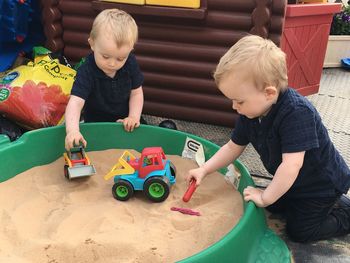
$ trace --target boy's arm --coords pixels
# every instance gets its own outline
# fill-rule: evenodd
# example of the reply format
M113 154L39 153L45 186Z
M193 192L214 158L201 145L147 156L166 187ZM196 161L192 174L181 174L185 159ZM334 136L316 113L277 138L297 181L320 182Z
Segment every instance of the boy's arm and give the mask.
M187 175L186 178L187 181L190 182L192 178L196 180L197 187L201 182L201 181L206 175L216 171L217 170L228 165L238 158L247 146L243 146L236 144L231 140L223 146L207 161L199 168L190 170Z
M129 113L128 117L130 117L134 118L139 122L141 115L143 107L144 101L143 90L141 85L140 87L132 90L131 91L129 102Z
M293 153L286 153L282 154L282 162L279 166L271 182L268 186L264 191L253 187L248 187L243 191L245 201L252 200L257 206L261 207L265 207L270 205L277 201L277 200L289 190L295 181L303 164L304 159L305 151L301 152Z
M131 92L129 100L129 114L127 118L123 119L118 119L117 122L122 122L125 130L129 132L131 132L136 128L140 126L140 120L143 107L144 99L143 93L142 86L139 87L131 90Z
M81 111L86 101L79 97L72 95L71 95L68 103L66 108L65 115L66 137L65 146L67 150L68 150L73 147L74 143L78 144L80 140L86 147L86 142L82 135L80 134L79 123Z
M202 167L206 172L206 174L209 174L218 170L219 169L228 165L238 158L245 148L247 146L242 146L235 144L232 140L228 140L230 141L220 148L218 152L216 152L207 162L206 161Z

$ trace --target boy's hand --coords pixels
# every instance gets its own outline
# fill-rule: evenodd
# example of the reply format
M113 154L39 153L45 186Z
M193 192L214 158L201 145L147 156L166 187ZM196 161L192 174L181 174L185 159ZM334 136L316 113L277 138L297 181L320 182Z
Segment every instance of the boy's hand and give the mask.
M243 192L244 200L248 202L248 201L252 201L259 207L266 207L262 197L263 191L263 190L251 186L247 186L244 190Z
M87 144L87 143L83 136L82 135L79 131L71 131L73 132L68 132L65 139L65 149L68 151L75 146L79 145L81 142L85 148Z
M185 179L189 184L193 178L194 179L196 180L196 186L199 186L202 180L206 175L207 174L204 168L200 167L199 168L193 169L191 169L187 174Z
M140 121L134 117L130 117L129 115L129 117L122 119L118 119L117 122L122 122L124 127L125 131L130 132L131 132L136 128L140 126Z

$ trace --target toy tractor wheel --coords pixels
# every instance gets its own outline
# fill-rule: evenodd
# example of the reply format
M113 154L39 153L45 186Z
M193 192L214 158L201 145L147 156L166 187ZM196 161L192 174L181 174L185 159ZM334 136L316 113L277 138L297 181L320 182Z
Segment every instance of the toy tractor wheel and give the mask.
M165 200L168 197L170 189L170 185L169 181L167 177L152 177L147 180L144 185L144 193L148 199L152 201L153 202L161 202Z
M68 168L69 166L68 165L64 165L64 173L65 179L66 177L69 181L70 177L69 179Z
M176 177L176 168L173 163L170 162L170 168L171 174L175 179Z
M122 180L114 184L112 188L112 193L114 198L121 201L125 201L132 197L134 192L132 185L129 182Z

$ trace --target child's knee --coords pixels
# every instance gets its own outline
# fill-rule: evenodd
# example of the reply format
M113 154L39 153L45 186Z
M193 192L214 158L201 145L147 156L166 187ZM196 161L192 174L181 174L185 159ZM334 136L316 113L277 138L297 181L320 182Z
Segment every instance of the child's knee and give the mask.
M296 223L287 223L286 227L286 231L290 239L295 242L304 243L315 240L314 239L314 233L317 231L316 228L304 228L306 227Z

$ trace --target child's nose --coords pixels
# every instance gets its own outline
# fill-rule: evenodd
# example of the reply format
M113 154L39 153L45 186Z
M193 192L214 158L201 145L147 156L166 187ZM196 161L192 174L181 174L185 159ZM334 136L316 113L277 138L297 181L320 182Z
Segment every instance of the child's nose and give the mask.
M113 68L117 67L118 63L118 61L113 59L114 60L110 60L109 62L109 66Z

